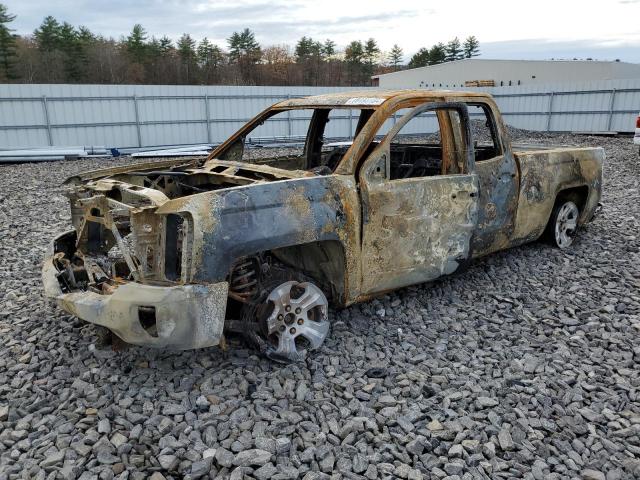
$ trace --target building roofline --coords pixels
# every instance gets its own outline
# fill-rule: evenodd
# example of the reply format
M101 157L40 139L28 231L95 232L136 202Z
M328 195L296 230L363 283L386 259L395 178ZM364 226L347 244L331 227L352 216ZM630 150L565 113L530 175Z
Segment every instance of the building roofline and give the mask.
M382 74L379 74L371 76L372 79L378 79L383 76L389 76L402 73L409 71L421 69L429 69L429 68L472 61L475 62L486 62L523 63L566 63L605 64L611 64L620 65L618 64L630 65L640 67L639 63L628 62L612 60L578 60L556 59L541 60L539 59L503 59L481 58L466 58L462 59L432 65L410 68Z

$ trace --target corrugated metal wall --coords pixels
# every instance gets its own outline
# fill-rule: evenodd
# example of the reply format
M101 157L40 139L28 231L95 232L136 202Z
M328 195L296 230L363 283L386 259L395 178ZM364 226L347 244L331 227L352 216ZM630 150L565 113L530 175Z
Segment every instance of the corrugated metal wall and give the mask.
M515 127L533 130L581 132L634 132L636 118L640 112L640 79L628 79L624 80L609 80L586 82L564 82L552 84L523 86L478 88L494 95L507 123Z
M349 90L343 87L275 87L93 85L6 85L0 85L0 149L79 145L102 145L110 147L144 147L201 143L214 143L222 141L258 112L278 100L292 97ZM636 116L640 110L640 79L473 89L488 91L495 96L507 123L516 127L534 130L595 132L613 131L633 132ZM303 136L304 113L299 112L270 130L268 136ZM332 133L339 135L338 130L344 130L343 137L353 131L355 119L341 118L332 126Z

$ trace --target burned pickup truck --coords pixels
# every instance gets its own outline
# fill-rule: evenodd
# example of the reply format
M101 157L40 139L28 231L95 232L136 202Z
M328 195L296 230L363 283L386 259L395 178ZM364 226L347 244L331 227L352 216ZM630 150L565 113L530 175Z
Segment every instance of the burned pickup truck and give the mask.
M489 94L428 90L396 91L369 90L285 100L263 111L204 159L176 159L90 172L68 179L73 229L55 238L42 268L45 291L64 311L106 328L128 343L183 350L221 344L227 331L241 332L272 359L297 360L322 343L329 331L328 304L342 307L408 285L430 281L463 269L474 258L543 238L562 249L570 247L579 228L593 217L600 199L603 152L601 148L513 148L498 110ZM269 147L265 139L289 138L287 146Z

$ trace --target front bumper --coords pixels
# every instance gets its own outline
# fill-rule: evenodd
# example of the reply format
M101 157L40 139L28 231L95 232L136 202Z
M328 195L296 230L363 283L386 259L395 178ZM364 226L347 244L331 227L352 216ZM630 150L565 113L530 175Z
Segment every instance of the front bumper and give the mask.
M73 232L67 232L54 240L44 260L42 275L46 297L55 299L58 306L67 312L89 322L106 327L127 343L155 347L165 347L181 350L200 348L219 344L222 338L228 291L228 282L198 285L155 286L132 282L125 283L117 287L109 294L100 294L89 291L76 291L64 293L58 281L58 270L54 261L55 247L58 239Z

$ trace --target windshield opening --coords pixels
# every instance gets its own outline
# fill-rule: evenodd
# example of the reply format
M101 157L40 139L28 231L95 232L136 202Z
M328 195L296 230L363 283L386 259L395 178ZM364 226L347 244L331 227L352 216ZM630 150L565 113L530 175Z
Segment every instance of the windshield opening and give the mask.
M217 159L263 164L288 170L305 170L320 174L328 174L334 171L351 145L354 138L364 126L374 112L371 108L356 108L322 107L324 108L306 109L274 110L258 121L243 135L217 155Z

